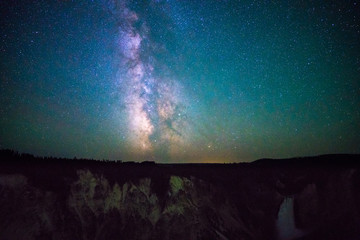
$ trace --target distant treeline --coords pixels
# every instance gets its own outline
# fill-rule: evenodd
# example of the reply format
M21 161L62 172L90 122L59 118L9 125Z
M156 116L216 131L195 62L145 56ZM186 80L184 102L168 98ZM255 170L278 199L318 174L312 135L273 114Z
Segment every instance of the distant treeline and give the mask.
M39 161L42 162L46 161L55 162L75 162L73 161L82 162L94 161L99 162L106 162L128 164L155 164L155 161L148 161L136 162L132 161L112 160L105 159L101 160L97 159L77 158L75 157L71 159L72 158L67 158L51 157L53 156L47 157L35 156L31 154L27 153L20 153L16 151L9 149L1 149L0 152L0 160L3 161L30 161L35 162Z
M237 165L257 167L268 167L285 166L287 167L292 166L296 167L303 166L314 166L318 165L323 166L360 166L360 154L326 154L328 155L311 156L277 159L264 158L248 163L242 162L227 164L218 163L208 164L201 163L181 164L182 165ZM109 160L105 159L101 160L97 159L73 158L46 157L37 156L27 153L22 153L9 149L2 149L0 152L0 163L10 162L11 163L17 162L34 163L60 163L85 164L85 165L98 163L100 164L104 163L125 165L159 165L154 161L148 161L148 160L140 162L117 160ZM179 163L172 163L168 165L176 165Z

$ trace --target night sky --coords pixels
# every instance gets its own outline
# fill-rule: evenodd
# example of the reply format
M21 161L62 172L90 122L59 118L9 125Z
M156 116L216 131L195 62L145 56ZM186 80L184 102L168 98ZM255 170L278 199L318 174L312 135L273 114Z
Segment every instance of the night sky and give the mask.
M260 158L278 158L336 153L360 153L360 1L285 1L166 0L154 0L32 1L6 0L0 2L0 147L43 156L133 160L153 160L159 162L227 162L250 161Z

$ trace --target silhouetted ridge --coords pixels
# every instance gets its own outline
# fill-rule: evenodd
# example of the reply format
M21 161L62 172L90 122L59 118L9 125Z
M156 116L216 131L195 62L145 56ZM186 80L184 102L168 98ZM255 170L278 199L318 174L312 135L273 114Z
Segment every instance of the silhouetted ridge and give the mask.
M265 158L257 160L251 163L254 165L261 166L285 166L289 167L294 166L294 167L309 166L345 166L343 167L350 166L356 166L360 164L360 154L329 154L325 155L313 156L303 157L299 157L279 159L275 159Z

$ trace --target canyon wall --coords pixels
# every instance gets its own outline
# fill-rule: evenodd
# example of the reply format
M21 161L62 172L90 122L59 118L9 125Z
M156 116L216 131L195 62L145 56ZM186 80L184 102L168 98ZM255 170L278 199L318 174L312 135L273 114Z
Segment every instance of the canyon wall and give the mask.
M357 166L336 167L332 166L299 166L255 163L249 164L193 165L126 164L102 163L88 165L67 163L61 165L42 163L23 165L7 163L0 168L0 239L59 239L81 239L85 240L108 239L261 239L340 239L359 239L360 232L357 228L360 224L359 212L360 194L360 172Z

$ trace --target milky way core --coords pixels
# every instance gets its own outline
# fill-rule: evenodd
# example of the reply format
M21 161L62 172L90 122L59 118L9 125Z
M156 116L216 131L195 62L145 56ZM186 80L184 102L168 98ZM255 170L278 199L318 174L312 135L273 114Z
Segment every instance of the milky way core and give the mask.
M142 157L154 157L157 151L166 152L169 156L178 154L187 134L186 127L183 96L180 91L179 83L167 76L165 77L155 73L157 70L152 63L157 61L155 57L148 53L145 58L142 44L144 40L148 41L150 45L156 45L156 43L152 43L146 34L148 27L145 21L140 21L138 15L127 7L125 2L121 2L116 6L119 8L116 12L119 16L119 35L117 44L120 52L119 56L121 63L117 80L124 93L123 99L126 109L128 130L127 135L130 144L131 152ZM140 27L135 26L140 22ZM161 151L158 147L163 146ZM153 59L151 62L146 59ZM168 147L163 148L164 145Z

